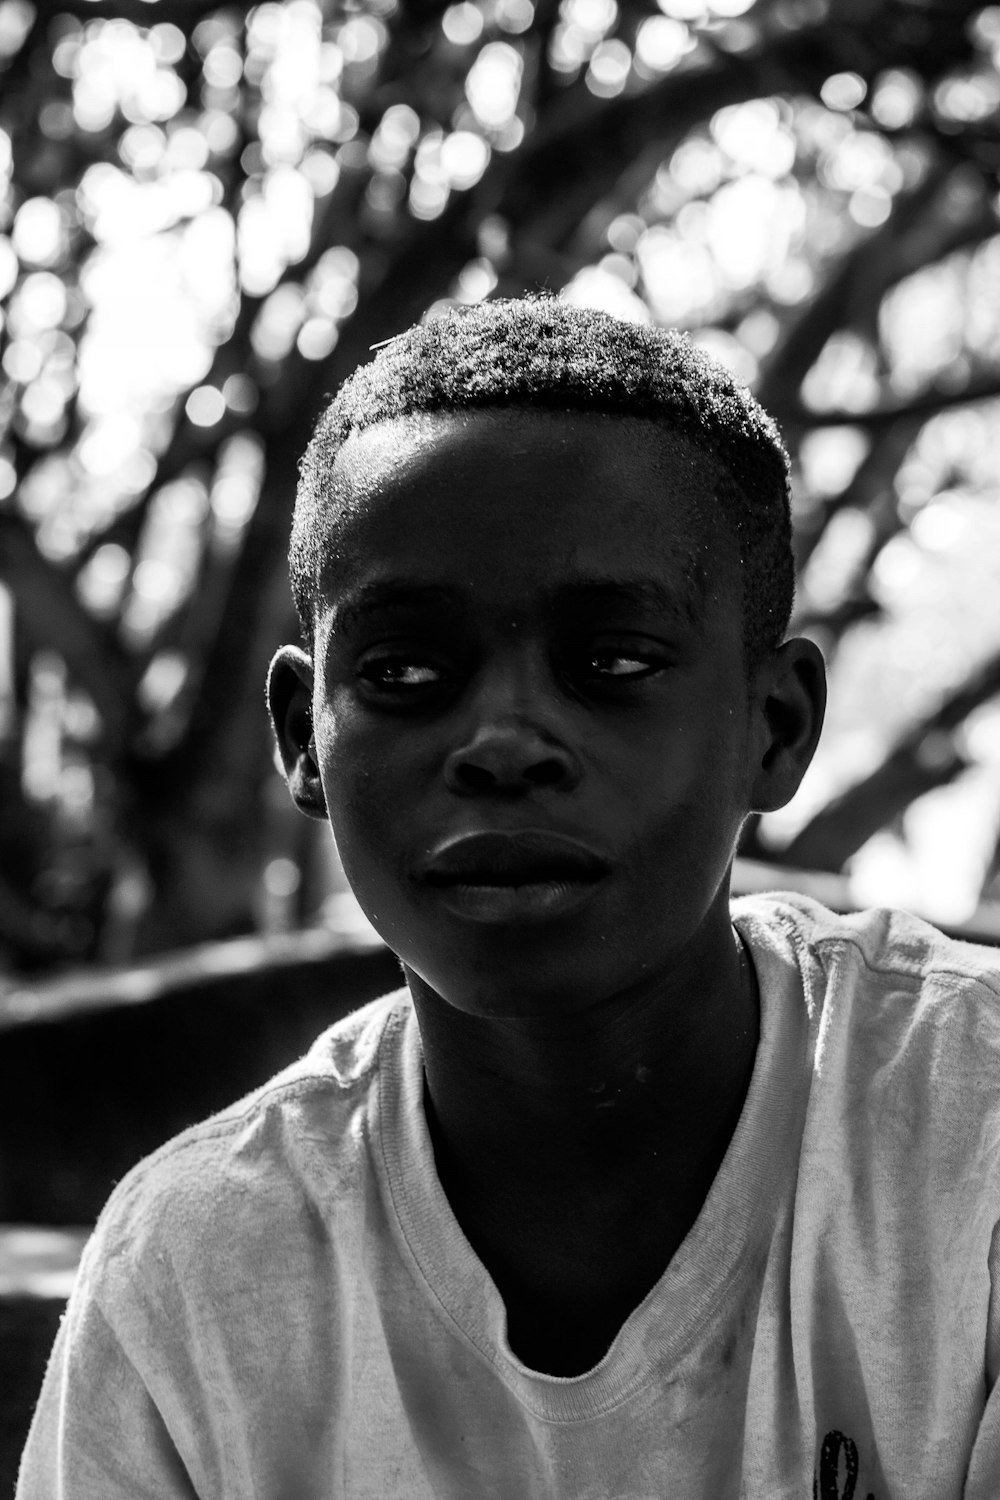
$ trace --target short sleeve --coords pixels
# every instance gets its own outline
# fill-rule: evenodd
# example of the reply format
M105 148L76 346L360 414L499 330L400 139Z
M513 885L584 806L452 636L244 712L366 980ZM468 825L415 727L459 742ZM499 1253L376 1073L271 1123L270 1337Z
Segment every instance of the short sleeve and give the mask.
M151 1396L92 1296L75 1292L54 1344L22 1460L15 1500L199 1500L195 1490Z

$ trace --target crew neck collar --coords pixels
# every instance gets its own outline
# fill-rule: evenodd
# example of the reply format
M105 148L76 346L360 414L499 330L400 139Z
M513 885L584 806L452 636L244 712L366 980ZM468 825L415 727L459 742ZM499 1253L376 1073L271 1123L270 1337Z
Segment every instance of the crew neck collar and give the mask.
M444 1321L485 1359L526 1408L547 1421L568 1422L600 1415L628 1400L679 1359L694 1339L706 1336L727 1292L741 1276L753 1274L754 1246L769 1242L776 1196L788 1175L778 1169L789 1150L809 1071L802 1065L808 1030L803 994L809 977L803 972L794 921L775 921L774 905L757 896L732 903L733 923L753 959L760 991L760 1031L752 1076L740 1118L720 1167L694 1225L649 1294L627 1318L607 1353L593 1369L572 1377L550 1375L525 1367L507 1343L505 1310L497 1288L463 1234L438 1179L423 1101L424 1079L419 1027L412 1006L405 1000L389 1016L380 1051L376 1157L405 1257Z

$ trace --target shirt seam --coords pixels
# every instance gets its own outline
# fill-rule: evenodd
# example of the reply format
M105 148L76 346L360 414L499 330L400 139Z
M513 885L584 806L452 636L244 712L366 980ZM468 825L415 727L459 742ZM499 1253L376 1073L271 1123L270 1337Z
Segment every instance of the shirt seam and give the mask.
M899 977L921 982L936 976L962 981L967 984L981 987L1000 1000L1000 976L995 980L989 974L959 967L953 963L933 959L925 966L915 965L911 967L898 963L882 964L872 960L866 952L860 939L853 934L829 934L814 938L813 947L817 950L841 945L850 947L856 951L865 967L871 973L886 977Z
M167 1165L205 1142L211 1142L235 1135L249 1120L275 1101L293 1100L311 1092L341 1091L345 1093L370 1081L375 1065L374 1058L363 1072L346 1085L332 1075L316 1072L280 1083L264 1084L241 1109L239 1101L224 1108L223 1118L214 1117L193 1123L140 1160L118 1180L101 1216L112 1206L112 1199L123 1204L145 1189L150 1178L163 1165Z
M887 966L873 961L865 950L862 938L854 932L821 933L808 936L802 929L802 917L809 915L785 900L772 905L771 914L777 918L800 954L814 952L819 956L819 950L844 945L855 950L868 971L885 977L896 976L920 981L938 975L981 986L1000 1000L1000 949L997 955L997 977L978 969L960 967L956 961L931 956L927 966L901 964L898 958ZM829 974L829 962L825 955L820 959L825 972ZM878 908L892 914L901 908Z

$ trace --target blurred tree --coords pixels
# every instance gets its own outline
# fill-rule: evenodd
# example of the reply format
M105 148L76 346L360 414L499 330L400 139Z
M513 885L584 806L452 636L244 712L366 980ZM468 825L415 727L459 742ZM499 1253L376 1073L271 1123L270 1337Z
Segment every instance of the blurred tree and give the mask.
M996 416L1000 410L1000 9L950 0L816 0L310 0L220 6L199 0L0 0L0 282L4 387L0 400L0 946L15 966L145 952L252 928L268 899L308 914L316 904L310 831L278 813L260 690L269 653L293 628L283 562L297 462L324 398L371 349L428 310L543 286L627 316L681 325L752 384L783 426L794 458L800 626L814 633L847 686L833 724L835 759L820 765L795 817L749 828L746 853L837 871L929 791L997 768L1000 659ZM1000 801L979 785L982 853L976 895L997 883ZM964 544L972 570L958 619L938 563Z

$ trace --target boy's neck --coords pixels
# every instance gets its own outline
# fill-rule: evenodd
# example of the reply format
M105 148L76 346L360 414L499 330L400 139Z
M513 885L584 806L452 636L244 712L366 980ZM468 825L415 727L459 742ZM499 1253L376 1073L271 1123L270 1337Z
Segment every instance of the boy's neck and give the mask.
M568 1366L594 1363L630 1311L658 1279L699 1212L736 1127L752 1073L758 1035L759 999L751 960L734 932L693 972L688 968L640 994L618 998L579 1015L544 1021L481 1019L458 1011L411 974L407 974L420 1024L425 1066L425 1103L439 1177L460 1225L493 1277L507 1305L510 1329L533 1309L532 1318L562 1302L568 1328L583 1310L606 1304L605 1327L593 1347L548 1351L553 1373L575 1373Z

